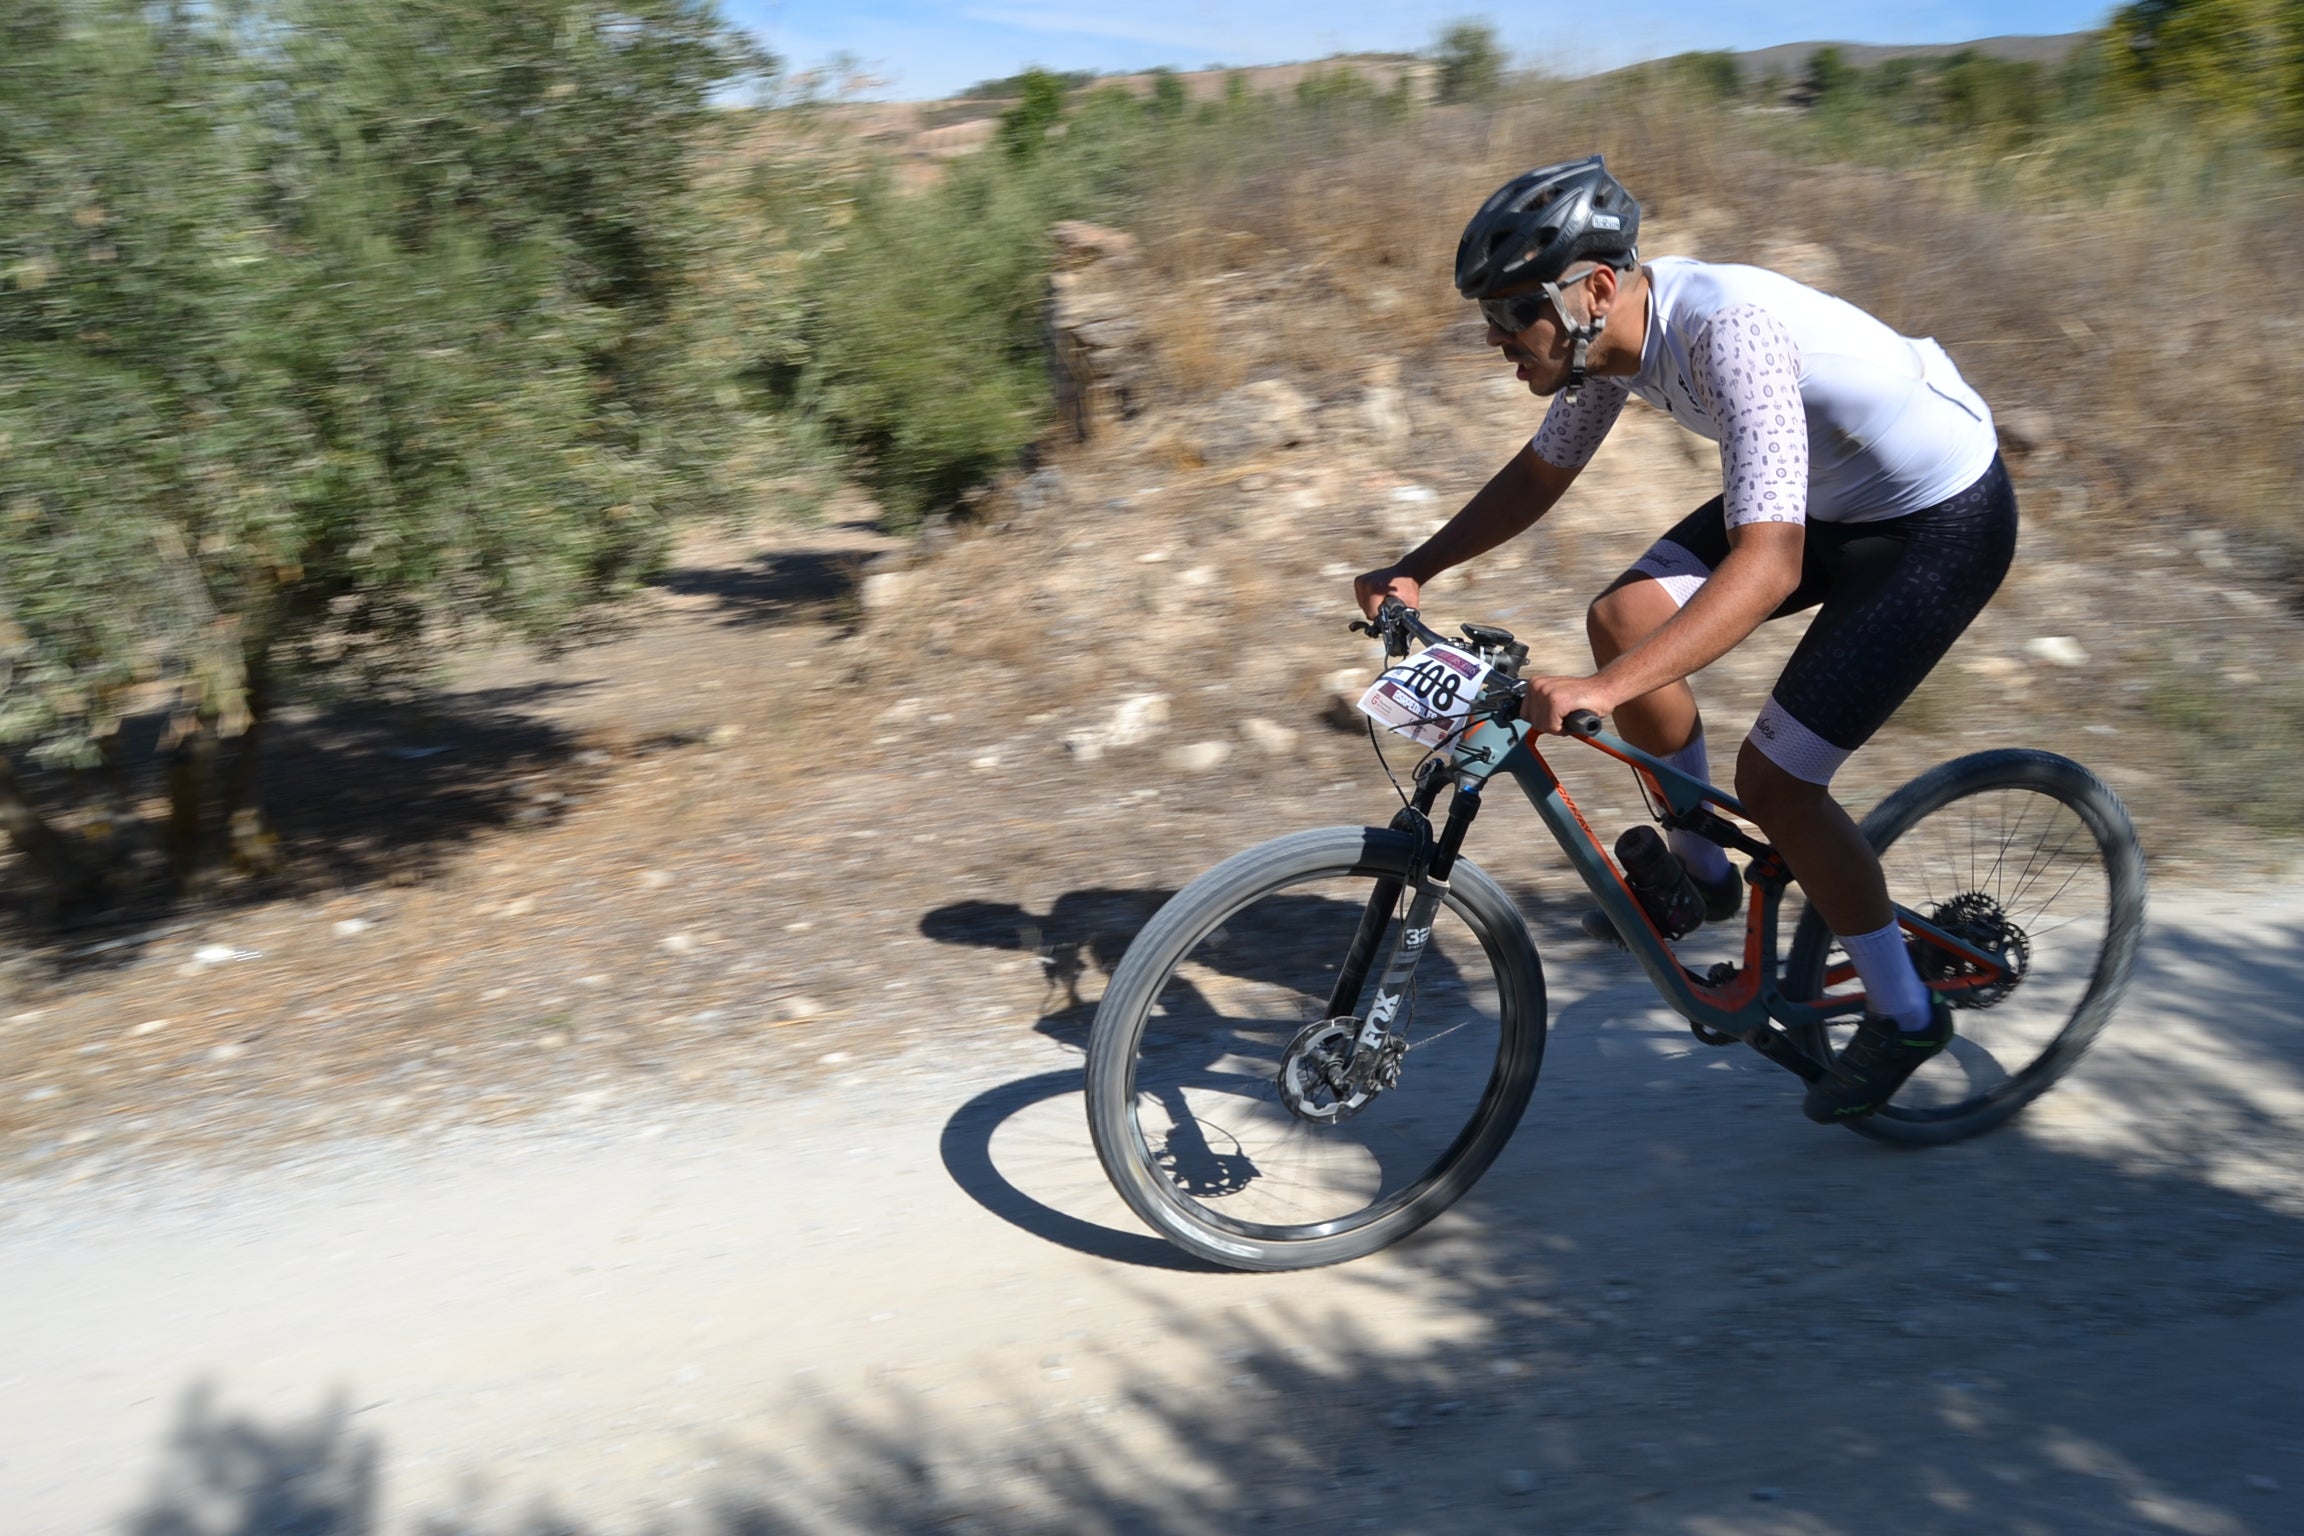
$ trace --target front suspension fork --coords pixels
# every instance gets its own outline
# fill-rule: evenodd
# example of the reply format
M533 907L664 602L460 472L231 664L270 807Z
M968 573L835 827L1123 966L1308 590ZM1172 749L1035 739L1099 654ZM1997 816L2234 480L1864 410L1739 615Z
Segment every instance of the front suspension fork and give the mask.
M1370 893L1342 971L1329 999L1328 1019L1355 1016L1377 950L1405 885L1414 892L1354 1044L1353 1069L1357 1076L1381 1061L1390 1029L1410 989L1417 966L1429 944L1433 924L1455 862L1481 802L1478 785L1456 789L1442 830L1434 837L1428 814L1446 780L1446 767L1433 759L1419 775L1416 798L1394 818L1393 827L1417 835L1418 844L1405 879L1380 879Z

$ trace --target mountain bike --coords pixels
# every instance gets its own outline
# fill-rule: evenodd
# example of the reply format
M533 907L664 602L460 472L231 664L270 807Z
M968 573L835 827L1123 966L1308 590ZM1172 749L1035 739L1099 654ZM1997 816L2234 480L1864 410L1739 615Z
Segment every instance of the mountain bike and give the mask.
M1589 710L1568 719L1566 737L1630 766L1662 826L1693 831L1746 858L1742 958L1697 971L1683 964L1565 790L1520 714L1527 649L1503 629L1468 623L1450 638L1391 598L1362 630L1382 639L1389 664L1360 706L1372 719L1428 748L1389 827L1328 827L1285 835L1226 860L1176 893L1132 940L1099 1006L1087 1051L1086 1100L1094 1147L1113 1185L1135 1213L1176 1246L1221 1265L1258 1271L1312 1267L1363 1257L1415 1231L1461 1198L1498 1157L1528 1105L1546 1043L1545 983L1537 947L1514 900L1462 850L1497 776L1516 782L1663 999L1707 1046L1745 1045L1807 1082L1821 1075L1865 1007L1852 967L1813 908L1803 908L1779 960L1779 913L1792 875L1733 797L1612 735ZM1970 1138L2004 1123L2069 1070L2108 1021L2128 981L2144 922L2145 870L2134 827L2116 795L2079 763L2047 752L2004 748L1959 758L1927 771L1877 804L1860 827L1881 858L1907 946L1923 979L1955 1009L1959 1037L1853 1131L1885 1141L1928 1146Z

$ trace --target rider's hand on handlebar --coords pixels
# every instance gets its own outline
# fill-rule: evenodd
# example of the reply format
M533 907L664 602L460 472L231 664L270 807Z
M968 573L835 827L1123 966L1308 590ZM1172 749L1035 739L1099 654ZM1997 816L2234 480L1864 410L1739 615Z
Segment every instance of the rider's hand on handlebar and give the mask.
M1527 691L1522 700L1521 716L1540 734L1565 735L1565 717L1580 709L1591 710L1602 716L1609 714L1618 700L1592 677L1539 676L1526 679Z
M1409 608L1420 608L1420 582L1397 567L1388 567L1364 573L1354 580L1354 600L1365 616L1373 619L1385 596L1394 596Z

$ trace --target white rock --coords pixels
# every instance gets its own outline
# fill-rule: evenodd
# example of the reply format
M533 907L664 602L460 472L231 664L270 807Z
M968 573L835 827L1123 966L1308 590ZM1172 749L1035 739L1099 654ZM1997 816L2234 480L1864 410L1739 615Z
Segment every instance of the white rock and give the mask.
M1219 740L1209 740L1172 747L1162 754L1162 765L1174 772L1193 773L1210 772L1223 765L1231 756L1233 749L1230 742Z
M1186 434L1187 447L1205 464L1220 464L1305 441L1309 435L1309 401L1291 385L1278 380L1262 380L1234 389L1197 413Z
M1265 753L1276 756L1284 755L1294 750L1300 733L1296 730L1263 717L1250 717L1239 722L1240 733L1254 746Z
M866 575L859 587L860 602L867 611L879 611L897 606L907 598L914 583L913 573L906 571L880 571Z
M1081 761L1095 761L1108 750L1141 744L1158 734L1167 724L1170 712L1167 694L1147 693L1128 696L1117 703L1104 721L1072 731L1063 739L1067 752Z
M817 1017L823 1012L822 1007L815 999L802 995L795 995L780 999L774 1004L771 1024L781 1026L801 1023Z
M197 949L192 956L193 964L205 967L260 957L260 951L244 950L221 944L210 944Z
M649 869L641 872L638 877L639 883L646 889L661 889L674 883L674 876L668 871L657 869Z
M1418 484L1405 484L1391 489L1390 499L1397 503L1413 505L1428 505L1437 502L1437 494L1429 488Z
M2027 642L2024 648L2027 655L2047 664L2065 668L2077 668L2087 665L2090 659L2089 653L2071 636L2039 636Z
M1413 427L1401 389L1394 385L1381 384L1367 387L1358 406L1360 423L1381 453L1394 454L1404 450L1411 440Z
M339 937L351 937L366 931L374 925L368 920L360 918L349 918L335 922L332 926L332 932Z
M687 932L677 932L667 936L660 941L660 947L669 953L678 954L689 954L695 947L695 939Z

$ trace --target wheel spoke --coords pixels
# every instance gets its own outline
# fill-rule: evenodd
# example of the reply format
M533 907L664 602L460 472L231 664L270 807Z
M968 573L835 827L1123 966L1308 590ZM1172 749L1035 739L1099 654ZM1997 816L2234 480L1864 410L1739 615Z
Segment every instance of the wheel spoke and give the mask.
M1890 1140L1943 1141L1987 1129L2047 1087L2103 1024L2126 979L2128 939L2141 925L2141 865L2127 820L2115 797L2075 765L2026 753L1986 753L1937 770L1883 802L1865 826L1881 853L1891 895L1976 947L2005 956L2006 973L1987 978L1926 945L1912 951L1925 971L1949 985L1958 1033L1954 1046L1922 1066L1885 1110L1854 1127ZM1838 951L1812 912L1803 915L1786 984L1814 992ZM1809 1048L1827 1050L1846 1038L1846 1025L1806 1031Z
M1446 1208L1500 1149L1524 1103L1541 1045L1541 982L1511 901L1472 865L1461 861L1381 1046L1363 1044L1364 1018L1324 1016L1336 974L1348 958L1369 967L1368 1007L1401 932L1406 903L1397 901L1368 955L1351 955L1378 871L1349 869L1367 845L1359 832L1336 834L1347 860L1274 876L1195 925L1179 919L1162 970L1124 983L1133 950L1101 1007L1090 1049L1090 1112L1100 1152L1125 1198L1173 1240L1224 1263L1276 1268L1331 1261L1381 1245ZM1413 844L1396 839L1402 862Z

